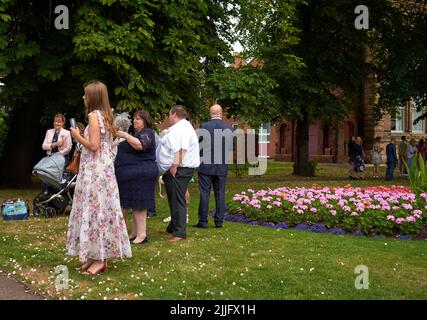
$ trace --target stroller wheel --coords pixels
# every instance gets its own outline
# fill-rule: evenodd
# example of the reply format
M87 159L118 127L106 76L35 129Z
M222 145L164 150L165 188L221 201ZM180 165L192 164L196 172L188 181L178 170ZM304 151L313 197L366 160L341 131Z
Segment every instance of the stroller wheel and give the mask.
M33 201L33 215L35 216L39 216L43 214L44 212L44 207L41 205L37 203L34 203Z
M44 213L46 218L51 218L55 216L56 214L56 210L54 208L50 207L46 207Z

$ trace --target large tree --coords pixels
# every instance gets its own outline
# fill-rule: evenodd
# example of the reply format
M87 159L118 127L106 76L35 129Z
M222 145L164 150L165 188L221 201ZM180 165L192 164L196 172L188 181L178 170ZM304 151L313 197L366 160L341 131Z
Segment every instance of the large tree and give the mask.
M229 46L232 36L228 25L233 9L226 0L190 0L186 1L146 0L133 0L37 1L29 2L9 0L0 0L0 78L4 85L0 93L0 105L6 106L9 116L9 129L0 161L0 185L10 187L26 187L30 185L31 168L42 155L40 148L45 130L51 123L53 114L60 111L84 121L82 101L82 86L87 80L98 79L105 81L110 91L110 98L114 107L119 110L133 110L145 107L156 119L160 119L172 103L184 103L195 116L203 105L202 86L206 77L224 67L223 62L231 52ZM58 5L65 5L69 11L69 29L56 30L54 23L58 15L53 12Z
M353 23L356 19L355 8L359 5L359 1L345 0L334 2L324 0L290 1L248 0L241 8L241 19L239 25L239 30L250 55L255 56L263 62L263 68L258 72L263 72L277 83L275 94L279 99L279 113L285 118L296 121L297 125L296 131L298 141L296 145L294 173L300 175L310 175L308 144L310 123L315 119L320 119L337 125L353 110L363 116L363 104L362 97L364 88L369 87L373 96L379 92L379 103L375 105L375 113L378 117L385 112L393 112L401 102L411 96L425 99L426 88L425 77L426 46L425 35L425 11L413 1L390 1L386 0L364 1L370 12L368 30L358 30Z
M249 16L253 11L257 12L255 19L242 19L240 26L245 42L253 55L264 62L262 70L279 84L275 92L280 101L279 113L285 118L296 121L296 134L298 141L296 145L294 173L300 175L310 175L308 144L310 123L315 119L322 119L337 123L358 104L354 103L360 95L360 84L366 72L364 43L365 33L354 29L353 21L355 17L353 1L341 1L332 3L327 1L249 1L249 7L242 8L242 17ZM289 68L290 60L298 64L298 68Z
M413 99L419 111L424 111L423 118L427 117L427 1L395 0L390 2L388 6L380 6L375 2L372 8L370 18L375 23L369 34L369 45L373 58L371 63L375 77L374 80L378 83L377 90L379 97L378 103L375 109L376 120L380 119L385 113L395 113L398 107L403 106L409 99Z

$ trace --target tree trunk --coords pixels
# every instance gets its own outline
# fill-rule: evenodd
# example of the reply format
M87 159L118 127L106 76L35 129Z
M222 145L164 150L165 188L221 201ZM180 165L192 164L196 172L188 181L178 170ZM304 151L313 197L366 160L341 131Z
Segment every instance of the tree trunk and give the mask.
M292 174L302 176L312 176L309 164L309 122L306 117L302 120L297 120L296 136L295 151L295 157L294 170Z
M40 139L40 119L42 110L35 101L30 100L30 103L23 104L14 108L4 148L1 155L0 162L0 187L5 188L27 188L31 187L31 176L32 168L34 164L33 155L39 156L42 142Z

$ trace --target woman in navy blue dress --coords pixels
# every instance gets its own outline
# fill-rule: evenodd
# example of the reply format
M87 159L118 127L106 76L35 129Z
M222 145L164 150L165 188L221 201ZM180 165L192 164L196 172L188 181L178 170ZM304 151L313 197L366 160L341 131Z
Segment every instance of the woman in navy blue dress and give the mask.
M158 175L158 170L156 162L155 150L156 146L155 141L155 133L151 127L152 123L151 118L148 112L143 110L135 112L133 119L134 134L129 134L123 131L117 131L116 137L125 139L125 141L119 143L117 154L115 161L115 172L118 184L123 215L126 217L129 209L132 209L134 216L132 230L129 237L133 244L148 243L146 231L147 212L155 209L155 188Z

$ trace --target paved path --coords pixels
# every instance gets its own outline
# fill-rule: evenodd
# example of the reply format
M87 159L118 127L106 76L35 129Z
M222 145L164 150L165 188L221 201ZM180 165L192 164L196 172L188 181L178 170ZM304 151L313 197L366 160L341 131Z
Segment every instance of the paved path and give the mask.
M43 296L36 294L31 293L25 285L13 278L9 278L6 272L0 270L0 300L46 300Z

